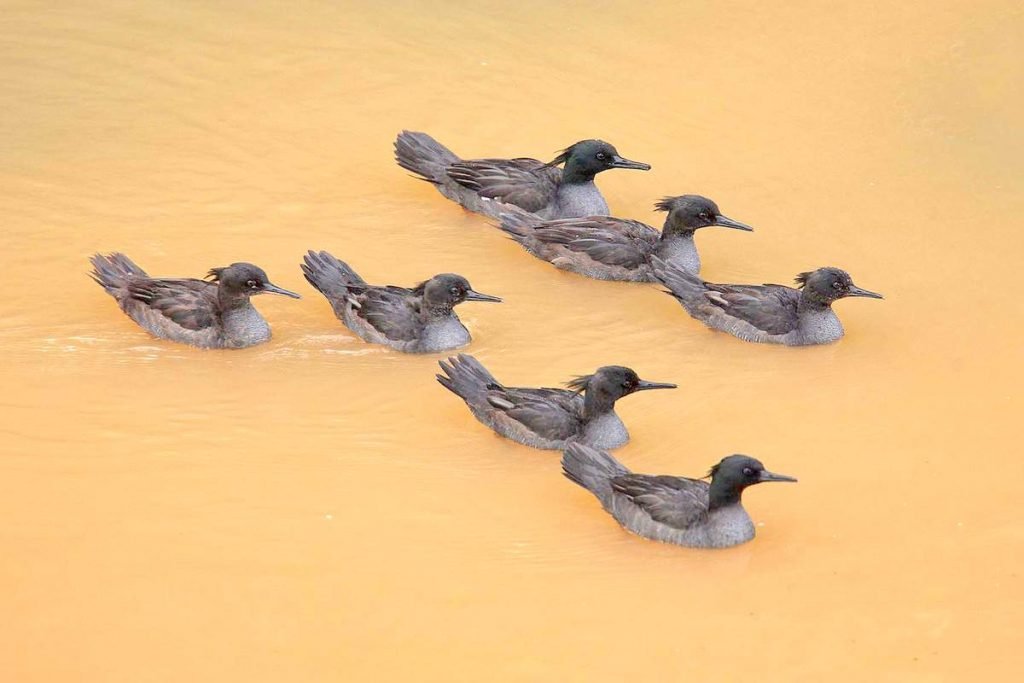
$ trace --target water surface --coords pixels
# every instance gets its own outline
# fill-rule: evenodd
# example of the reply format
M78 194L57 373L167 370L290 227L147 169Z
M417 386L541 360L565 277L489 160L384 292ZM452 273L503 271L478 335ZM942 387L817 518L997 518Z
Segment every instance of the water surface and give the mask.
M1020 505L1022 174L1022 9L1014 2L864 3L627 3L468 2L422 3L141 2L103 0L64 7L38 2L8 2L0 26L0 207L3 260L0 500L0 678L7 681L358 680L963 680L969 675L1007 679L1021 669L1023 524ZM471 350L508 384L549 385L613 362L681 388L626 398L620 410L634 437L617 455L636 471L700 475L727 453L749 453L801 483L752 489L745 500L759 527L756 542L718 553L667 547L626 535L585 492L561 478L556 456L495 438L433 380L438 356L405 356L365 344L343 329L296 265L308 248L330 250L374 282L411 284L437 272L456 271L507 303L460 308L475 338ZM610 172L599 179L614 213L661 225L652 203L666 194L702 193L757 232L703 230L698 238L709 280L783 283L800 271L836 264L887 299L839 302L848 337L827 348L790 349L749 345L702 328L656 287L590 281L554 270L393 165L390 142L399 129L427 130L465 156L549 156L579 138L602 136L652 172ZM273 343L239 352L204 352L150 339L85 274L90 253L123 250L153 275L192 277L237 260L253 260L303 301L264 297L256 302L274 326Z

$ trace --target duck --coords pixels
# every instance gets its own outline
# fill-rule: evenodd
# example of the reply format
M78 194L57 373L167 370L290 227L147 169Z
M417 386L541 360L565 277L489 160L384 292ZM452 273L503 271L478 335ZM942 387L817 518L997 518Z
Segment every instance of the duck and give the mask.
M568 389L554 388L523 388L505 387L472 355L460 354L439 363L443 373L436 376L441 385L464 400L477 420L502 436L522 444L540 449L561 450L572 440L606 449L618 448L629 441L628 431L614 409L617 399L639 391L676 388L675 384L642 380L633 369L621 366L602 366L592 374L577 377L567 383Z
M795 279L798 288L775 284L752 285L716 284L706 282L687 270L657 257L652 257L652 264L655 276L691 316L713 329L722 331L745 341L800 346L833 343L844 336L844 327L831 306L840 299L854 297L882 299L882 295L856 286L847 272L836 267L826 267L799 274Z
M471 211L497 218L507 205L513 205L544 219L570 218L594 215L609 215L608 205L594 181L597 174L610 169L650 170L650 165L623 158L612 144L596 139L581 140L564 149L548 164L532 158L499 159L495 158L463 160L426 133L402 130L394 144L396 162L419 178L435 185L441 194Z
M438 274L412 288L369 285L347 264L325 251L316 252L311 250L305 256L301 268L308 282L325 296L332 307L337 318L366 342L383 345L407 353L431 353L459 348L471 342L471 335L453 309L465 301L484 302L502 302L500 297L476 292L464 276L451 273Z
M709 470L710 482L678 476L637 474L630 471L610 454L582 443L572 443L565 449L561 462L564 476L595 495L603 507L625 529L647 539L694 548L727 548L747 542L755 538L755 526L742 504L742 494L749 486L769 482L797 482L796 478L768 471L758 459L739 454L727 456Z
M693 237L698 229L713 226L752 231L752 227L723 215L714 201L700 195L688 194L664 198L655 204L655 210L668 212L662 231L639 221L599 215L543 221L523 210L511 210L500 214L500 228L529 252L561 269L596 279L639 282L656 282L651 265L651 256L657 256L693 273L699 273L701 262Z
M186 278L178 279L151 278L125 254L116 252L107 255L97 254L91 258L93 270L90 276L114 298L124 313L155 337L206 349L240 349L268 342L271 337L271 327L251 303L252 296L268 293L299 299L300 295L271 283L264 270L250 263L240 262L208 270L207 280Z

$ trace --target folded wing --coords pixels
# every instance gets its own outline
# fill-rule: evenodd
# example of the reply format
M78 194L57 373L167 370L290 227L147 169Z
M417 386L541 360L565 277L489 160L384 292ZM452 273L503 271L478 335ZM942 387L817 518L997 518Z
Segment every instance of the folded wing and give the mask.
M677 529L685 529L706 518L708 506L708 496L709 486L707 482L682 477L646 475L630 473L611 478L611 489L639 507L655 521Z
M474 191L482 197L516 205L530 212L536 212L546 207L554 200L562 172L559 168L547 165L535 159L518 158L514 159L489 159L467 160L454 163L447 167L448 177L462 186Z

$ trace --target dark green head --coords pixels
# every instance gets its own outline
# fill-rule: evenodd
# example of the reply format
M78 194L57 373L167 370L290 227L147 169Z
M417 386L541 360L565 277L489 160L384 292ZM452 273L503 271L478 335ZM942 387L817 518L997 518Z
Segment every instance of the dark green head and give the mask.
M585 393L588 402L607 408L611 408L615 401L627 395L643 390L676 388L676 384L647 381L640 378L634 370L621 366L603 366L590 375L577 377L567 383L567 386L576 391Z
M828 306L838 299L849 297L864 297L882 299L882 295L856 286L847 272L835 267L825 267L814 271L801 273L794 280L803 291L805 297L818 304Z
M502 302L500 298L474 291L467 279L459 275L450 273L436 275L416 288L430 308L445 308L450 309L465 301Z
M761 462L749 456L736 454L728 456L712 467L709 473L711 480L710 493L710 509L739 502L744 489L753 485L766 482L797 482L795 478L767 471Z
M604 171L615 168L645 170L650 170L650 164L628 160L620 156L614 146L600 140L582 140L561 151L548 165L564 164L563 182L570 183L592 181L595 175Z
M684 195L664 198L654 205L656 210L668 212L663 230L663 235L672 235L691 234L699 228L714 226L731 228L749 231L754 230L749 226L722 215L716 203L705 197L698 195Z
M222 291L235 295L242 295L247 297L264 293L272 293L299 299L300 295L277 286L270 282L265 272L259 267L249 263L239 262L226 267L212 268L206 277L217 283Z

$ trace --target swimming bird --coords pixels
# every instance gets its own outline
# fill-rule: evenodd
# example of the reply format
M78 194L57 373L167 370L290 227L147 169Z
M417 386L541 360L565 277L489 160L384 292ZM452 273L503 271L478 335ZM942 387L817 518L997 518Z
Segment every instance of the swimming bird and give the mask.
M598 279L643 282L656 281L649 262L654 255L694 273L699 272L701 261L694 242L694 232L709 225L752 231L751 227L722 215L717 205L711 200L697 194L663 198L654 208L668 213L662 231L638 221L604 216L591 216L542 221L527 212L515 210L501 213L501 228L531 253L561 269Z
M619 447L629 440L628 430L614 411L615 402L624 396L643 390L676 388L675 384L652 382L640 379L632 369L619 366L599 367L592 375L580 376L567 383L569 390L556 388L515 388L502 386L473 356L462 354L439 363L444 374L438 374L437 379L442 385L463 399L478 420L502 436L538 449L561 449L572 440L608 449Z
M159 279L150 277L124 254L114 253L107 255L96 254L90 259L94 269L90 276L116 300L123 311L138 324L156 337L204 348L242 348L266 342L271 338L271 327L250 302L252 296L265 293L277 294L298 299L300 295L272 284L263 270L253 264L241 262L226 267L210 269L207 277L213 281L194 279Z
M385 345L403 352L428 353L457 348L470 342L471 336L454 311L454 307L465 301L502 302L500 298L474 291L467 280L459 275L448 273L437 275L412 288L368 285L350 266L324 251L318 252L309 251L301 267L307 280L328 299L338 319L365 341Z
M839 340L844 334L843 326L831 307L836 300L848 297L865 297L883 299L882 295L857 287L847 272L831 266L799 274L795 280L799 289L775 284L753 285L711 284L676 265L654 257L652 263L654 273L691 316L712 328L723 331L746 341L765 343L776 343L794 346L824 344Z
M755 527L740 500L746 487L765 482L797 482L795 478L766 471L760 461L744 455L730 455L710 469L711 482L675 476L634 474L608 453L574 442L564 452L562 462L564 476L594 494L605 508L625 529L648 539L691 547L720 548L741 544L755 538Z
M394 143L396 161L401 167L434 184L443 195L469 210L497 218L506 204L514 205L545 219L563 218L609 214L607 203L593 181L597 174L612 168L649 170L651 165L622 158L613 146L601 140L582 140L568 147L547 164L532 158L462 160L426 133L402 131Z

